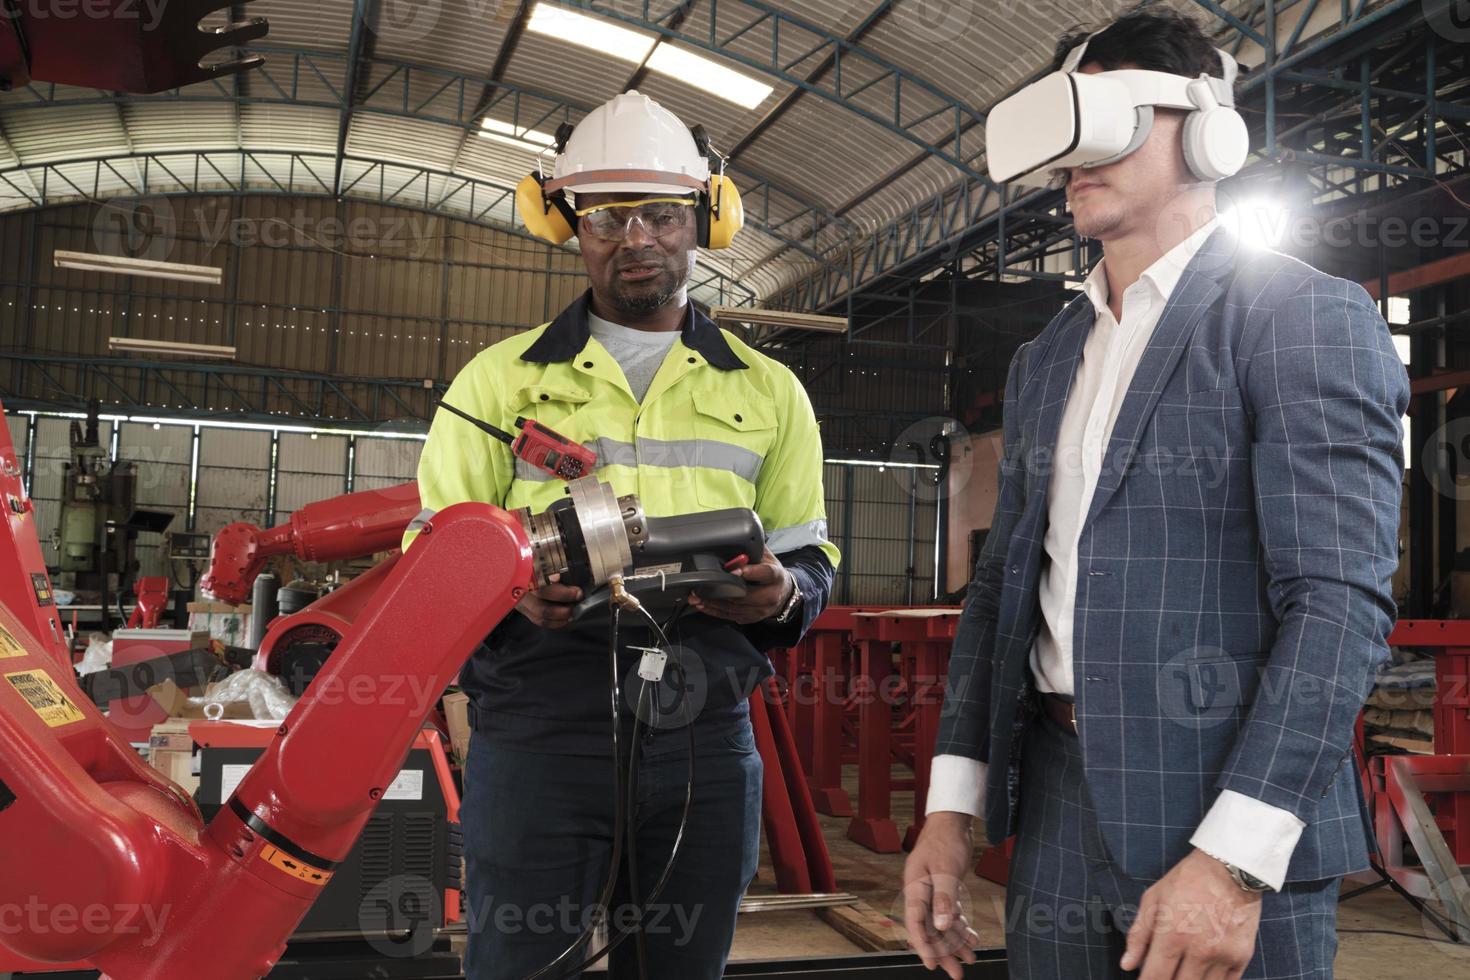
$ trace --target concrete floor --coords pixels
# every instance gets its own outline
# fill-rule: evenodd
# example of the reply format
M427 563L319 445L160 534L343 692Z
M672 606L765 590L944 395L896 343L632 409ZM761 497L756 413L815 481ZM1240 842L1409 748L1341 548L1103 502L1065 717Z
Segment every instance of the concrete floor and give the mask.
M1340 905L1336 976L1342 980L1437 980L1470 976L1470 947L1425 940L1442 935L1402 899L1384 887ZM810 911L750 913L740 917L731 959L761 959L790 956L849 955L862 952ZM878 855L846 839L847 819L820 817L840 888L854 893L879 912L897 920L902 916L900 886L905 853ZM987 946L1002 946L1004 942L1000 921L1004 890L990 881L969 877L971 917ZM899 793L894 797L893 816L901 835L913 817L912 793ZM750 895L776 894L769 855L763 850L762 867ZM846 785L855 800L855 767L848 767ZM1409 933L1408 937L1351 931L1364 929Z

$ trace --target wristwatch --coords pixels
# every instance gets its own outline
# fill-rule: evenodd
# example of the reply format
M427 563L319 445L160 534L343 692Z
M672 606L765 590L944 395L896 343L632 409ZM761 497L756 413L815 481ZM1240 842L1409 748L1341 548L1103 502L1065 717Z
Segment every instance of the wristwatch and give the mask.
M794 619L804 597L799 586L793 577L793 588L791 596L780 611L772 620L774 624L782 626L787 625Z
M1271 886L1258 878L1227 862L1222 861L1232 878L1242 890L1253 893L1262 893L1271 890Z

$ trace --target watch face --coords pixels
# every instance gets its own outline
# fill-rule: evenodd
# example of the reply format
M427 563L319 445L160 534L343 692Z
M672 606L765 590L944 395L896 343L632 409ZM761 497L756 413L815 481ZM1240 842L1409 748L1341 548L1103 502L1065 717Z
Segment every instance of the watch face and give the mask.
M1245 889L1252 891L1266 891L1271 888L1267 883L1244 871L1239 869L1233 869L1237 882Z

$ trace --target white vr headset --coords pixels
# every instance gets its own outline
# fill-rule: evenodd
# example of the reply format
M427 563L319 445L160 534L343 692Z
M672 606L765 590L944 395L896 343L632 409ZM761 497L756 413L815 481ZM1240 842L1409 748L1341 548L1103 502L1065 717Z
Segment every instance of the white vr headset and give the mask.
M1028 85L993 108L985 125L989 176L997 183L1012 180L1037 187L1053 183L1055 173L1071 168L1100 166L1122 159L1140 147L1149 136L1156 107L1190 110L1183 131L1183 153L1190 170L1200 181L1215 181L1234 175L1242 168L1250 147L1246 124L1234 106L1233 86L1238 69L1233 57L1219 49L1224 79L1202 74L1195 78L1152 70L1124 69L1087 74L1077 71L1087 47L1086 40L1070 51L1060 69Z

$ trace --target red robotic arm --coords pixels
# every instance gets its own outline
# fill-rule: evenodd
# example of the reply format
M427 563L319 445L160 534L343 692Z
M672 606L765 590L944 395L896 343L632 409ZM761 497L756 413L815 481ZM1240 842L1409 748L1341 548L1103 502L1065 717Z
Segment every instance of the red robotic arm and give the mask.
M417 482L411 482L380 490L363 491L309 504L294 512L288 523L267 530L242 522L232 523L218 532L212 545L210 567L200 584L203 591L225 602L239 604L248 601L253 583L271 556L292 555L304 561L321 562L353 558L397 548L407 525L422 511Z
M441 692L476 646L533 584L531 545L518 517L486 504L459 504L441 513L377 591L375 603L355 623L318 680L321 690L354 694L321 699L308 692L282 724L273 743L208 827L189 798L142 764L8 610L0 610L0 621L25 647L0 661L0 743L0 858L5 871L0 900L56 908L109 910L97 928L5 930L0 942L22 957L56 963L86 959L116 980L161 980L180 977L252 978L266 975L339 861L346 857L434 703L384 695L404 691ZM166 924L160 935L134 926L145 919Z
M206 827L189 796L142 764L11 608L0 608L0 623L15 641L0 652L0 868L0 907L47 910L88 910L87 928L0 929L0 944L24 958L49 962L89 961L114 980L163 980L180 977L244 980L267 975L291 935L354 842L401 765L434 701L482 639L512 610L525 591L576 569L601 585L632 567L632 548L649 532L636 498L617 499L610 488L589 478L573 483L569 499L545 514L510 513L480 502L457 504L433 516L412 547L394 563L323 669L229 801ZM402 692L428 692L418 702Z
M293 513L288 523L266 531L246 523L234 523L221 530L212 544L210 569L200 584L205 593L235 605L247 601L252 585L270 556L290 553L303 560L326 561L354 558L397 547L407 525L422 511L416 481L380 490L363 491L310 504ZM518 419L515 436L444 403L440 406L463 418L510 446L512 454L555 478L571 482L594 470L596 453L531 419Z

